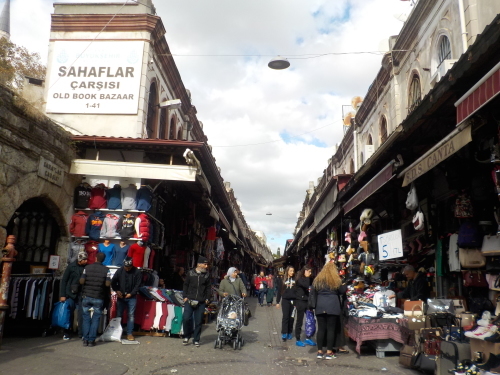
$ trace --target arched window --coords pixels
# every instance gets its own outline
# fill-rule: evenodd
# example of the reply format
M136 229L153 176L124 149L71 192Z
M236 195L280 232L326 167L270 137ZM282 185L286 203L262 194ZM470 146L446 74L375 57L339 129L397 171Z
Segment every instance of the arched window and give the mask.
M439 41L438 48L438 67L445 60L450 59L451 57L451 47L450 42L447 36L443 35L440 39Z
M177 139L182 139L182 126L180 126L178 130Z
M408 113L410 113L420 104L421 100L421 91L420 80L418 74L414 74L411 81L409 90L408 103Z
M385 117L384 116L381 118L380 125L380 144L384 143L387 139L387 122Z
M175 139L176 129L176 119L174 115L171 119L170 124L169 135L169 139Z
M365 144L369 145L373 145L373 142L371 134L369 134L368 136L367 143Z
M364 164L365 160L364 159L364 154L362 151L360 154L360 159L361 165Z
M147 138L157 138L157 111L158 113L157 90L156 83L152 82L150 86L148 102L148 106L147 119L146 126Z
M355 160L351 159L350 164L350 169L349 173L352 174L354 174L355 170L354 161Z
M160 125L159 138L162 139L166 139L167 133L168 121L167 114L167 110L166 108L162 108L160 114Z

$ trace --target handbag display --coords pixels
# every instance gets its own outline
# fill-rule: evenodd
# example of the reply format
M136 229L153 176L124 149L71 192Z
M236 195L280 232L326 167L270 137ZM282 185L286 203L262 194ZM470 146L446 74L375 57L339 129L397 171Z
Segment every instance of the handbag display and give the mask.
M406 203L406 208L412 211L414 211L418 206L418 201L417 192L415 187L413 183L412 183L409 191L407 197Z
M438 368L439 370L436 375L447 375L449 374L448 370L457 368L458 364L463 360L470 359L471 355L470 344L468 343L462 343L443 341L442 340L440 350L441 354L440 361Z
M427 314L440 313L449 313L454 314L454 304L452 299L428 299L427 302L428 305Z
M490 290L499 291L500 291L500 275L486 274L486 278L487 284Z
M466 307L466 303L465 298L461 297L456 297L452 299L454 300L453 301L455 314L460 314L466 312L467 308Z
M423 328L426 328L427 316L423 315L422 307L419 305L414 305L411 312L411 315L407 315L407 319L408 327L411 330L419 330ZM417 309L418 313L419 311L419 315L415 314Z
M466 287L484 287L482 288L488 287L488 283L486 279L485 274L481 271L473 271L467 270L469 271L462 271L463 279L463 285Z
M415 230L423 230L424 228L424 223L425 219L424 218L424 213L423 215L422 211L418 210L413 217L412 222Z
M411 339L411 335L408 335L408 339L407 341L403 346L400 351L399 364L404 367L408 368L412 368L413 357L416 356L416 349L414 345L410 345Z
M437 356L433 355L426 355L425 353L421 352L420 351L415 358L414 365L413 363L413 368L417 370L425 373L429 373L433 374L435 370L436 364L436 360Z
M488 257L486 260L486 271L495 272L500 272L500 257L498 256L488 256Z
M424 315L424 302L420 300L418 301L410 301L408 300L404 302L404 308L403 306L404 312L404 316ZM419 312L420 310L420 314L418 314ZM414 307L417 306L416 308Z
M466 312L462 313L456 314L456 318L460 321L461 328L462 327L472 326L475 322L476 314L468 312Z
M500 255L500 234L495 234L497 235L486 235L483 237L483 241L481 249L481 252L485 255L492 255L490 256L496 255Z
M465 268L480 268L484 267L486 263L486 259L479 249L473 249L459 248L459 257L461 266Z

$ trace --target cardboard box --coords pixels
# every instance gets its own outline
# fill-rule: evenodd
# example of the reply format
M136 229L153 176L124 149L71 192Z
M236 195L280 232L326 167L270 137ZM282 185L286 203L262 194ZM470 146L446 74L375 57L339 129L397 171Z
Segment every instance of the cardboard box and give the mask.
M483 352L483 359L485 362L488 360L490 353L496 354L500 354L500 343L494 343L478 339L470 338L471 358L475 358L474 352Z

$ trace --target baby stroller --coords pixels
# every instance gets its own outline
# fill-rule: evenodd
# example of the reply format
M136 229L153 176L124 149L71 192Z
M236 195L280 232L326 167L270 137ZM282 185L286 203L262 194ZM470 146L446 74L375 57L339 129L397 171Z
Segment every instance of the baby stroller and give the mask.
M239 351L244 344L244 340L240 332L243 325L244 303L244 299L234 295L229 295L222 300L217 318L216 328L218 335L213 347L222 349L224 344L232 344L234 350L239 349Z

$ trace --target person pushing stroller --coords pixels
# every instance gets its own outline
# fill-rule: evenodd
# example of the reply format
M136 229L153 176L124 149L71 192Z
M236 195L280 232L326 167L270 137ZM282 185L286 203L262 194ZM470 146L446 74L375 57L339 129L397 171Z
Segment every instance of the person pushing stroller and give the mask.
M221 297L226 297L229 295L235 295L239 297L243 297L243 298L247 296L247 291L245 286L242 280L238 275L236 267L230 267L227 272L226 276L224 278L221 282L219 287L218 292Z

